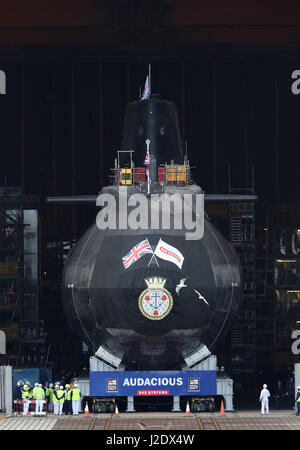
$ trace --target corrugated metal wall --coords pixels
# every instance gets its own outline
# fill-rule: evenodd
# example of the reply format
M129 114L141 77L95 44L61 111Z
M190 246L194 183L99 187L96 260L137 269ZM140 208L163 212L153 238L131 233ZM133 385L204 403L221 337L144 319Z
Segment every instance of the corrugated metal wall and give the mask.
M177 104L183 139L187 141L189 161L195 166L194 177L206 192L227 192L228 186L227 166L231 166L232 186L248 187L250 183L252 164L255 168L255 189L263 203L275 203L296 200L300 197L300 185L296 182L291 190L291 180L297 180L300 161L300 134L298 130L298 118L300 114L300 98L291 92L291 73L298 68L298 57L292 53L253 53L224 52L220 54L210 52L152 60L152 91ZM13 62L0 64L0 68L7 73L7 94L0 96L1 147L0 184L22 185L25 193L48 195L96 193L109 180L110 168L113 167L116 150L120 148L124 115L127 102L137 99L147 74L148 64L139 58L129 57L102 58L65 55L59 58L41 56L25 60L16 58ZM85 227L91 221L81 214L77 219L77 225ZM66 226L72 223L72 213L63 218Z
M7 415L11 415L12 411L12 400L13 402L12 395L12 366L0 366L0 410L5 410Z

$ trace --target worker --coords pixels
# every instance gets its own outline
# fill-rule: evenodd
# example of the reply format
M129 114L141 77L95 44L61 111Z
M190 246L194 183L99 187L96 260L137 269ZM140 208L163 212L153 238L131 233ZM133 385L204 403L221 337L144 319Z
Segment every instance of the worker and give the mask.
M58 390L57 393L57 394L59 398L59 415L62 415L63 408L65 397L65 392L63 386L61 385Z
M79 408L80 404L80 390L78 387L78 383L74 383L72 391L72 405L73 415L78 415Z
M279 409L281 408L281 404L284 396L285 394L281 381L278 381L277 385L275 389L275 392L276 408Z
M17 382L16 393L16 399L22 399L22 391L24 384L22 380L21 380Z
M296 406L296 415L299 416L300 414L300 386L298 386L297 389L296 400L295 398Z
M47 408L49 412L53 412L53 385L51 382L49 385L49 390L48 388L49 394L49 401L47 407Z
M30 388L28 384L25 384L23 387L22 393L23 407L23 415L27 415L29 409L31 393L30 395Z
M65 415L69 415L68 414L72 415L72 396L73 392L70 388L70 385L68 384L66 384L65 388L65 402L64 400Z
M48 406L49 403L50 392L49 387L49 382L47 382L49 381L45 382L43 389L45 394L45 399Z
M38 386L35 386L33 394L33 398L35 399L36 405L35 413L38 414L42 413L43 409L43 405L45 397L45 393L41 383L37 385Z
M288 398L288 405L290 409L294 409L295 405L295 396L294 381L293 377L290 377L286 385L286 394Z
M261 403L261 414L269 414L269 401L270 393L268 389L266 384L264 384L260 394L259 400Z
M57 415L59 414L59 399L60 397L58 393L60 387L57 383L53 392L53 400L54 414Z
M32 398L35 399L37 388L38 390L39 383L36 382L34 385L34 386L32 390Z

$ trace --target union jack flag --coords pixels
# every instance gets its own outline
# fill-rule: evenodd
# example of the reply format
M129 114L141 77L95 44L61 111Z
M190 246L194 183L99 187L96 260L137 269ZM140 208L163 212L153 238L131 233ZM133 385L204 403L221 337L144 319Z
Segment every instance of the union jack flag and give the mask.
M125 268L126 269L139 259L146 254L153 254L153 252L148 240L149 239L147 239L140 242L133 247L129 252L129 253L122 257L123 264Z
M146 168L146 173L147 179L149 182L150 183L151 183L151 179L150 175L149 168Z
M149 153L147 150L145 159L144 163L145 165L149 165L150 163L150 158Z

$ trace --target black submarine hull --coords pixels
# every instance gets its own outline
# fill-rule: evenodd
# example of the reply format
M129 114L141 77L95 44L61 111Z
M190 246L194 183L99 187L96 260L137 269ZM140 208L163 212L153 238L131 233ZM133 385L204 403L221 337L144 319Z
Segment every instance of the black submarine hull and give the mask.
M239 309L242 285L242 275L238 256L231 245L211 223L206 215L202 215L204 232L202 238L190 240L186 238L186 230L169 227L99 229L95 221L73 248L64 267L62 286L63 302L67 319L73 329L96 355L100 346L113 355L117 356L127 370L170 369L179 369L188 365L187 356L197 352L204 344L210 352L214 351L230 329ZM156 192L160 200L163 193L176 193L182 200L186 194L205 196L206 200L224 201L224 196L206 196L199 186L192 184L188 159L184 156L176 105L151 94L148 99L129 103L126 110L121 148L115 160L114 185L102 189L101 193L108 193L117 198L124 182L131 185L128 194L136 193L147 194ZM144 241L149 244L148 252L142 253L132 264L125 267L124 263L130 251ZM75 198L61 198L64 203L96 201L94 195ZM174 260L154 255L160 242L164 243L161 251L171 252ZM145 173L142 181L135 179L135 168ZM172 219L182 218L182 211L174 208ZM144 197L144 206L149 209L150 197ZM180 264L175 262L176 253L182 260ZM145 164L149 165L149 173L146 179ZM191 202L189 211L196 216ZM146 150L150 156L146 163ZM232 195L229 200L226 196L225 201L232 201Z
M200 240L187 240L184 233L179 230L150 229L144 230L100 230L96 224L92 225L77 243L70 253L64 269L62 287L64 309L70 325L88 346L91 352L95 353L101 344L115 355L119 355L125 368L142 370L153 369L179 369L184 363L184 353L205 344L212 353L230 329L238 311L241 292L242 276L239 259L233 247L205 217L204 222L204 234ZM167 260L153 257L151 253L145 254L127 268L123 265L123 258L137 243L147 240L154 252L160 239L180 252L185 257L181 267ZM149 315L144 311L141 302L147 303L146 297L149 292L160 292L159 301L165 296L168 303L167 314L159 319L155 317L155 300L149 308ZM164 286L151 291L146 280L164 280ZM179 287L182 279L184 286Z

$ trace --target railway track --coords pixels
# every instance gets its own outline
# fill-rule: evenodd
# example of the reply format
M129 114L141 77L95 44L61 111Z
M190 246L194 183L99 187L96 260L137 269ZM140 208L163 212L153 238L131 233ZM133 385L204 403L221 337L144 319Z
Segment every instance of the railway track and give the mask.
M105 430L153 430L151 431L159 430L163 431L174 430L221 430L215 418L201 418L197 416L176 418L168 417L164 419L160 418L148 418L142 417L141 419L129 417L115 417L113 415L106 419L96 418L91 419L88 430L100 429Z

